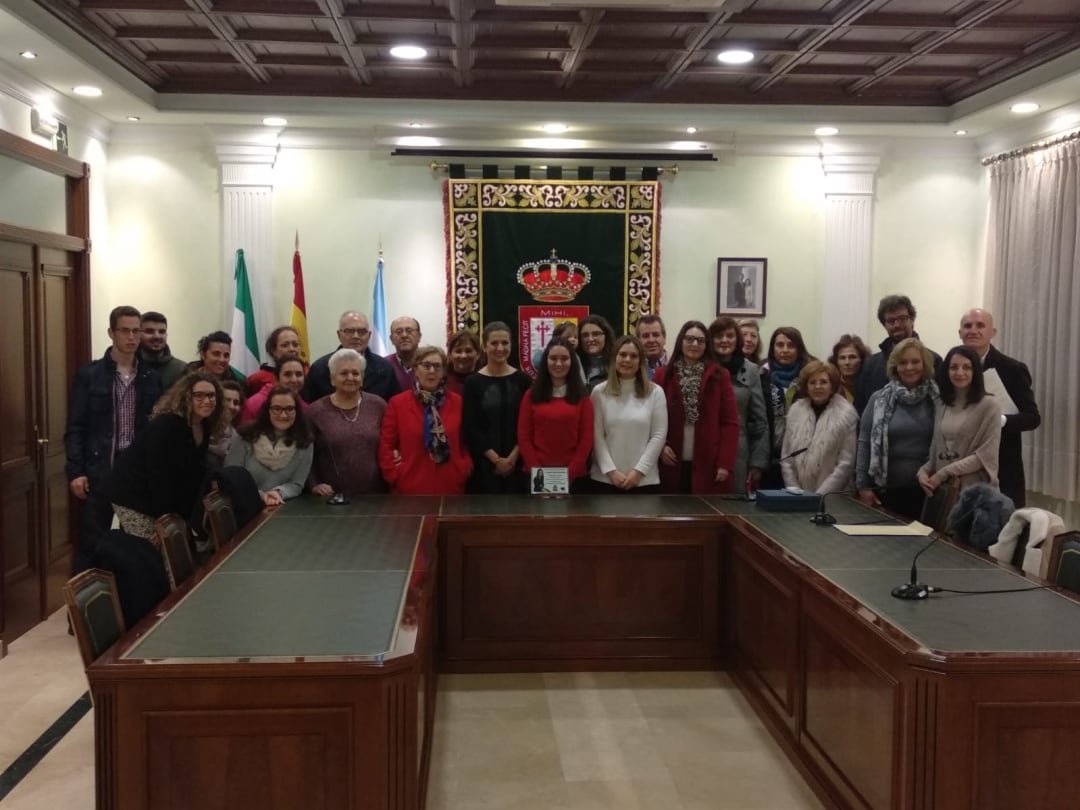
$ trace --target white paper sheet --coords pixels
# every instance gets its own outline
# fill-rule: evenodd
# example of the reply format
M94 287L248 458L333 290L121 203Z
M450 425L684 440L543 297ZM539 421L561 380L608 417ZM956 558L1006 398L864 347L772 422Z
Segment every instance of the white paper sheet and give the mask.
M877 524L836 524L835 528L850 536L927 536L934 532L932 528L914 520L911 524L903 525Z

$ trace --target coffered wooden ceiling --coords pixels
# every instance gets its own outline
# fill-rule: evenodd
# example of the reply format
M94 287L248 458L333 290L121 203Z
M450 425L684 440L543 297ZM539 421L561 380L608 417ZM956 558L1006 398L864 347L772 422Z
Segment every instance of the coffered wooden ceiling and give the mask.
M701 0L675 0L663 5L595 0L553 0L528 6L518 0L60 0L41 0L40 4L160 93L220 93L337 97L662 102L725 104L830 104L947 106L1080 47L1080 0L721 0L706 8ZM747 66L725 66L715 59L720 49L749 48L758 56ZM391 46L417 44L429 50L425 60L405 63L390 56Z

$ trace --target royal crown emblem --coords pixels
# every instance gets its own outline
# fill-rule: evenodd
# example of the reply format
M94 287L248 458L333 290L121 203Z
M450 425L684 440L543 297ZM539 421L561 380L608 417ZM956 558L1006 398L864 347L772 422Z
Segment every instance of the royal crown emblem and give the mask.
M569 302L573 300L591 278L591 271L583 264L558 258L554 248L549 259L524 264L520 266L517 272L517 281L527 290L534 300L547 303Z

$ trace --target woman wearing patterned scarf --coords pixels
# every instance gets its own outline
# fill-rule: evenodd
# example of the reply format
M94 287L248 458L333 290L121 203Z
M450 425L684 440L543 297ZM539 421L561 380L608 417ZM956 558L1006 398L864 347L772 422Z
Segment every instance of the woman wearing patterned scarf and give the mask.
M701 494L732 492L735 485L734 472L739 441L739 419L737 403L729 372L716 361L709 341L707 328L701 321L688 321L680 329L668 364L655 373L654 382L663 390L668 410L668 426L666 444L661 454L660 477L662 491ZM745 485L743 480L738 485L740 492Z
M459 395L447 391L445 384L447 357L441 348L426 345L415 352L413 363L415 382L413 388L395 395L389 402L383 419L379 451L380 468L393 493L423 495L462 494L473 465L462 437L462 400Z
M861 502L874 506L882 505L891 511L913 520L920 519L924 497L918 481L918 471L928 458L934 430L935 403L939 400L933 357L917 338L909 338L898 342L887 360L888 384L872 395L861 418L856 461L856 485Z

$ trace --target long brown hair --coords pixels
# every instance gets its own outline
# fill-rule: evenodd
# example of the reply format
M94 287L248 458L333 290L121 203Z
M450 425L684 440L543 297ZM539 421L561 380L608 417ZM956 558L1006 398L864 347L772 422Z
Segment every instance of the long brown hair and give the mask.
M205 371L194 371L186 374L164 393L154 407L151 418L166 414L172 414L181 417L185 423L190 424L192 413L192 400L191 391L197 382L207 382L213 385L215 394L215 407L211 415L203 420L204 431L207 435L218 436L225 430L227 419L225 412L223 391L219 379Z
M604 393L614 397L619 395L621 382L618 375L616 359L619 351L625 344L631 344L637 349L639 362L637 374L634 379L635 395L638 399L646 397L653 383L648 379L643 345L637 337L628 334L620 337L615 341L612 350Z

